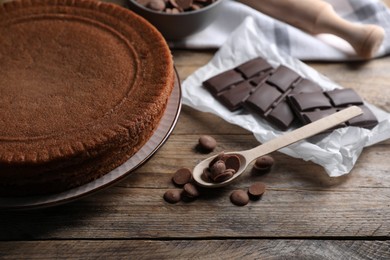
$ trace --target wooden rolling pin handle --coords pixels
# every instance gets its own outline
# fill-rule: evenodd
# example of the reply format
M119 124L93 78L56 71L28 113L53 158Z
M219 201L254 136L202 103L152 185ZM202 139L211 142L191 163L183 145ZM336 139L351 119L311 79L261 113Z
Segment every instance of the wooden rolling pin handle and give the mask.
M379 26L371 24L363 24L353 23L346 20L337 15L331 5L326 3L318 16L315 24L313 28L312 34L327 33L333 34L338 36L349 42L359 56L366 58L371 58L376 54L383 41L385 33L383 28Z
M345 40L352 46L358 55L364 58L370 58L375 55L383 41L385 33L382 27L370 24L359 24L350 22L338 16L331 5L321 0L264 0L260 1L256 0L238 0L256 9L263 13L301 29L311 34L328 33L336 35Z

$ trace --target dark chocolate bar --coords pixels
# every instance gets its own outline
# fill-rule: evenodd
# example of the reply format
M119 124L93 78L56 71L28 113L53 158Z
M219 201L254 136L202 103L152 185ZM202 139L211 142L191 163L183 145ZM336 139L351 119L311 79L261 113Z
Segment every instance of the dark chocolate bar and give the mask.
M363 110L363 114L352 119L339 126L357 126L371 129L378 123L377 119L368 107L364 105L364 103L360 96L352 89L337 89L335 90L322 92L308 93L304 93L289 95L288 100L291 107L300 120L302 124L307 124L353 105L359 106Z
M282 130L287 130L295 121L299 125L306 124L336 112L351 105L356 105L362 108L364 112L363 114L350 120L341 126L349 125L370 128L374 127L378 123L374 114L366 107L358 94L351 89L342 89L324 92L322 88L314 82L302 77L294 71L285 66L281 65L275 69L264 59L259 57L244 63L232 69L221 73L203 82L203 84L211 94L231 111L234 111L243 107L249 111L253 112L265 119L270 123Z

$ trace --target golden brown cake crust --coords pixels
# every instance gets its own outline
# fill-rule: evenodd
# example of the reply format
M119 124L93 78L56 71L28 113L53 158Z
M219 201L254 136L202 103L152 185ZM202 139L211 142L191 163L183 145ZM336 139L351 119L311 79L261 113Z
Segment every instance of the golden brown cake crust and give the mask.
M117 166L131 156L149 139L160 120L173 87L174 73L171 53L161 34L142 18L128 10L112 4L82 0L23 0L10 2L0 6L0 66L2 70L0 78L0 180L3 184L19 185L26 179L38 181L48 179L56 179L53 175L61 175L64 168L79 168L86 161L92 161L96 158L107 163L94 168L79 184L97 177ZM64 186L74 185L68 183Z

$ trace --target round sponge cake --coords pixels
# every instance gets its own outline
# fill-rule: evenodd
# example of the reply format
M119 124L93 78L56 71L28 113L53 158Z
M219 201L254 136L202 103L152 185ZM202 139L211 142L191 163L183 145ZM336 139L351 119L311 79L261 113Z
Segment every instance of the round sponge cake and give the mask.
M0 5L0 190L1 195L25 195L58 192L87 183L107 173L124 162L142 147L152 135L163 114L174 83L174 69L171 53L164 39L158 31L142 18L128 10L117 5L88 0L21 0Z

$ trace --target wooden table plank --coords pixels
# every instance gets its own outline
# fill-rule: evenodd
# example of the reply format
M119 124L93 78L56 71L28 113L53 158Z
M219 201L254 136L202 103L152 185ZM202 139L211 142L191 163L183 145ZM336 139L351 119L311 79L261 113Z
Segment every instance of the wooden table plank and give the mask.
M377 260L390 258L390 241L333 240L326 241L320 240L262 240L256 239L246 240L242 239L232 240L209 240L199 241L177 240L160 241L150 240L88 240L38 241L34 242L24 241L18 243L14 242L5 242L0 244L0 259L52 259L47 256L57 256L64 259L178 259L297 259L302 260L325 259L329 260L352 259L373 259ZM33 258L29 252L35 252Z
M2 224L0 235L0 240L51 239L81 239L104 238L108 239L143 238L165 238L198 239L212 237L221 237L230 238L247 237L260 238L264 237L281 238L343 238L355 237L360 239L371 238L384 238L389 236L390 228L389 189L365 187L347 188L301 187L296 176L294 186L280 178L275 186L271 185L261 200L240 208L230 204L228 196L234 188L246 188L245 182L225 189L212 192L192 203L181 202L175 205L164 202L162 196L169 184L169 176L165 176L166 188L151 188L118 186L75 203L45 210L7 213L0 218ZM142 177L130 184L136 186L146 181Z

